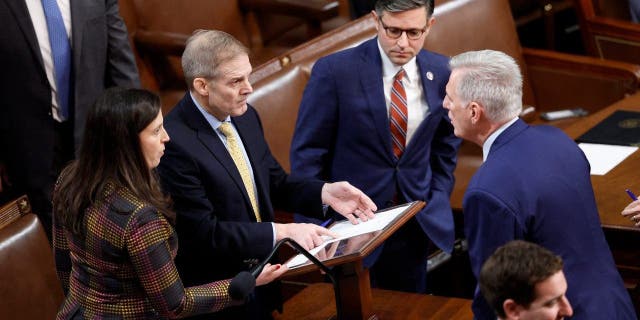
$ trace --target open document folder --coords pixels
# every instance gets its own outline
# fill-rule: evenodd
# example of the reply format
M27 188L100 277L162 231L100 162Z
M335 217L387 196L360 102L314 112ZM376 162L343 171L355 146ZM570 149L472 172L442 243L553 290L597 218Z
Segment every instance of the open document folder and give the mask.
M334 223L328 229L339 235L339 237L334 239L327 239L324 243L309 251L312 255L316 255L327 246L333 243L350 238L352 238L369 233L382 230L386 227L400 215L406 211L413 203L409 203L381 211L379 211L375 214L375 218L369 220L365 222L359 221L359 223L354 225L350 221L346 220ZM301 254L299 254L287 262L287 267L292 268L299 266L308 262L308 259Z

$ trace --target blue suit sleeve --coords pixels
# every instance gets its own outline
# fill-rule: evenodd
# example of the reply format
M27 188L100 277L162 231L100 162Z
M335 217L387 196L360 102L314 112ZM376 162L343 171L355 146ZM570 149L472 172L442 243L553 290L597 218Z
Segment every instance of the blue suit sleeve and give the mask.
M335 142L336 132L336 125L338 121L338 104L335 80L331 72L327 59L319 59L313 67L310 79L305 89L299 110L298 117L293 137L290 156L291 170L292 175L304 177L312 177L328 181L328 170L332 156L332 146Z
M439 215L433 213L447 212L451 214L450 196L455 182L454 173L457 161L457 152L461 142L462 141L453 134L453 129L447 117L443 117L438 126L431 144L431 152L430 165L432 172L430 187L427 197L427 207L419 213L415 218L423 224L431 225L435 224L441 226L437 228L430 228L429 236L439 248L447 252L451 252L453 248L455 233L451 218L447 221L437 218Z

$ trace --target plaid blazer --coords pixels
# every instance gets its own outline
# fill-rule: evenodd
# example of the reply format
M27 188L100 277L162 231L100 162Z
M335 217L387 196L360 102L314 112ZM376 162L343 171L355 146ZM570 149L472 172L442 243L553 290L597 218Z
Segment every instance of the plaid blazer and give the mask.
M224 280L189 288L184 287L174 264L177 247L177 237L171 225L155 208L139 200L126 188L109 185L99 200L86 210L83 225L87 235L84 239L73 234L60 225L59 221L54 221L53 240L57 272L66 294L66 298L56 319L90 318L129 319L165 319L218 311L233 303L227 292L230 280Z

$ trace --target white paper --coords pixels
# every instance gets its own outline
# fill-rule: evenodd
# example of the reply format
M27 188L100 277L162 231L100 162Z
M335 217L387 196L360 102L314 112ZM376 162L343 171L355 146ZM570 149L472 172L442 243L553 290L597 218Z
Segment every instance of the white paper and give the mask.
M355 225L348 220L341 221L334 224L328 229L339 235L339 237L335 239L329 239L317 247L309 251L312 255L316 254L328 244L331 243L366 233L378 231L383 229L412 204L408 202L408 204L397 207L393 209L376 213L374 219L371 219L365 222L359 221L359 223ZM298 254L286 264L290 268L305 264L308 260L304 255Z
M591 175L604 175L620 163L639 148L638 147L613 145L583 143L579 143L578 145L582 150L586 156L591 166Z

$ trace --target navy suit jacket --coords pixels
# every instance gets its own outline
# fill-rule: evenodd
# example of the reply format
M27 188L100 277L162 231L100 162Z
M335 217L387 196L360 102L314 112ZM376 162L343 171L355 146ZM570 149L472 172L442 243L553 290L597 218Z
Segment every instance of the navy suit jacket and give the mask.
M337 181L346 180L369 195L380 209L388 207L397 191L399 199L409 201L418 200L427 201L427 206L415 216L423 230L438 247L451 252L454 240L454 226L449 197L454 183L453 171L456 163L456 155L460 140L453 135L453 130L442 103L450 72L448 68L448 58L422 49L417 56L417 63L425 96L429 107L429 113L417 129L400 159L396 159L392 150L390 130L382 79L382 64L376 37L354 48L342 51L320 59L315 63L311 77L306 87L300 108L291 150L292 174ZM426 75L429 71L432 75L430 80Z
M615 265L601 227L590 178L590 166L582 152L573 141L557 128L546 126L529 126L520 119L501 133L492 145L486 161L472 178L464 197L464 208L465 232L468 240L472 269L477 278L484 261L500 246L511 240L520 239L536 243L552 251L564 259L564 271L568 284L567 296L574 309L574 319L636 319L634 309ZM495 315L477 290L473 306L475 316L479 319L495 319Z
M257 223L246 191L240 175L226 148L187 93L166 118L164 125L171 139L166 146L165 154L158 168L165 191L171 195L177 215L176 228L179 238L180 248L176 261L180 273L186 285L200 284L231 277L240 271L249 269L246 260L264 258L273 247L273 233L271 223ZM321 190L324 181L295 179L287 175L272 155L263 135L263 130L257 112L249 105L246 114L231 119L241 138L251 163L256 185L262 222L273 221L273 207L286 210L313 213L322 218Z

